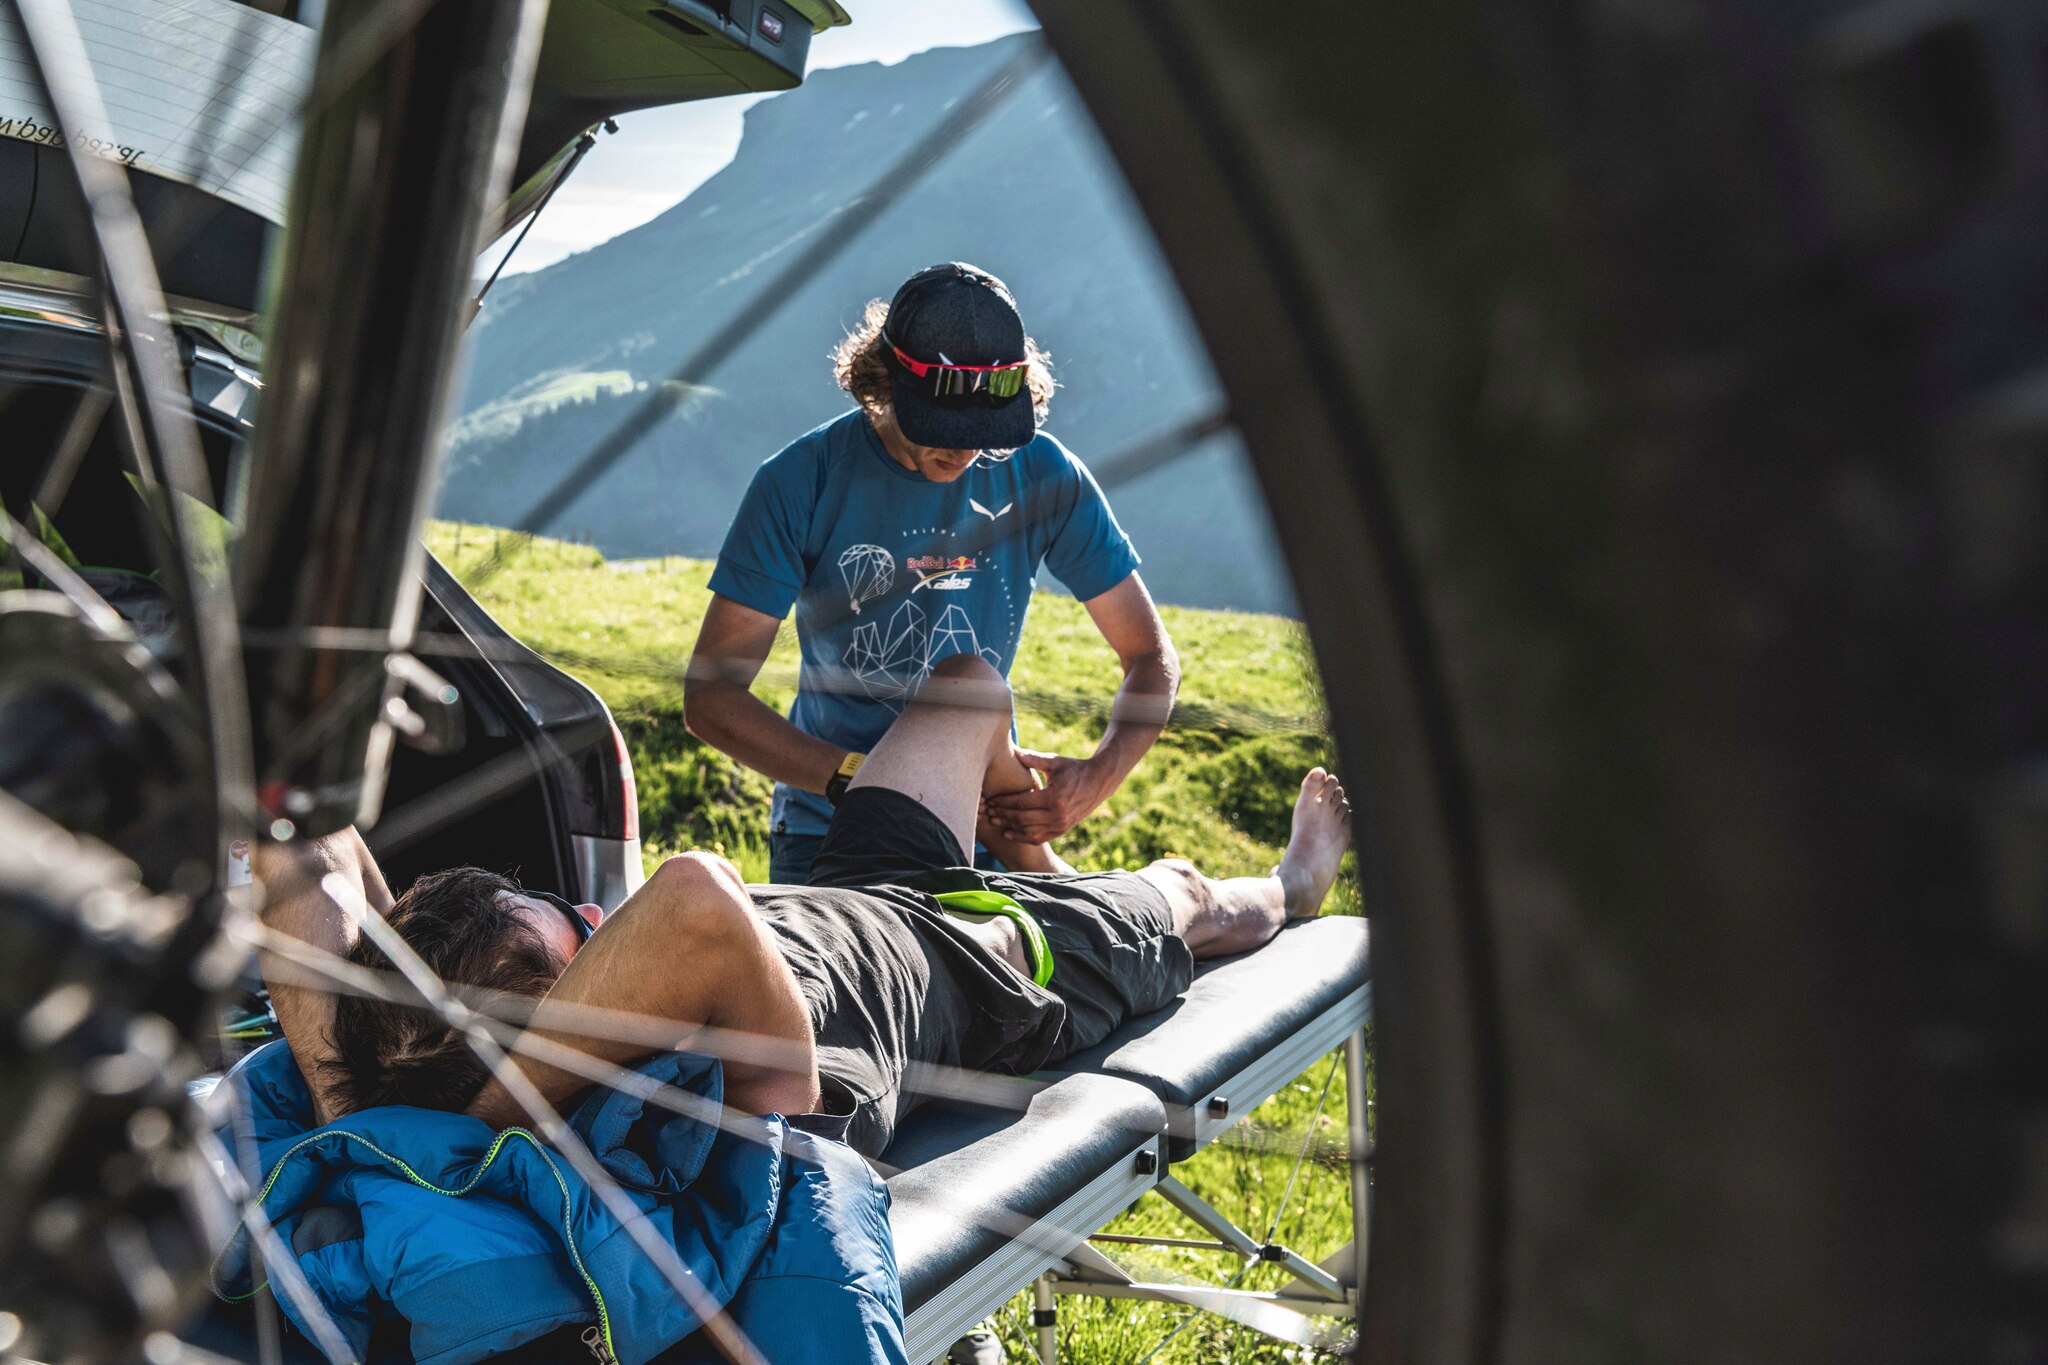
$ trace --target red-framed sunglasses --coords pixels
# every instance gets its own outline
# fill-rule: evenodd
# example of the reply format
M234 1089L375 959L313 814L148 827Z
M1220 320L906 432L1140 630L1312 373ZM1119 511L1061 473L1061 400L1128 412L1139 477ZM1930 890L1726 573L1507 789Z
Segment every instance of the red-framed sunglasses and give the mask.
M889 340L889 348L898 362L915 378L932 382L932 397L943 399L962 399L982 396L994 401L1007 401L1023 391L1029 360L989 366L960 365L945 361L931 362L916 360Z

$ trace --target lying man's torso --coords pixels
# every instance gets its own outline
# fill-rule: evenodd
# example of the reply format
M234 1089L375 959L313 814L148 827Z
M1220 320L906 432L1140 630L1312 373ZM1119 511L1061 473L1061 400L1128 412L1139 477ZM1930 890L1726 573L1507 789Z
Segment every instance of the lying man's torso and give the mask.
M987 873L957 867L928 869L900 876L901 884L748 888L757 908L771 927L806 999L817 1042L826 1113L852 1114L846 1139L864 1154L880 1155L899 1120L923 1099L915 1081L902 1085L907 1066L916 1062L1000 1074L1028 1073L1097 1043L1123 1021L1165 1006L1188 986L1194 963L1163 896L1139 875L1123 872L1060 874ZM991 889L1013 898L1035 918L1055 959L1050 988L1041 988L988 949L915 886L938 890Z
M816 1035L827 1114L852 1114L846 1138L857 1150L876 1156L886 1146L898 1118L921 1099L900 1085L906 1066L915 1061L980 1071L1023 1072L1041 1066L1054 1051L1065 1012L1060 1002L989 953L941 911L930 897L901 887L846 888L759 886L749 888L757 909L774 932L808 1005Z

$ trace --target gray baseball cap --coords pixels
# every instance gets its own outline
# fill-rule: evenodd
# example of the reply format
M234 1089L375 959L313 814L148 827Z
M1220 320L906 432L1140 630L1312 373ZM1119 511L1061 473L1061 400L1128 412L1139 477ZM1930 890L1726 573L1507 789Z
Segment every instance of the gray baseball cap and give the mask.
M1025 331L1011 292L1000 279L970 264L950 262L921 269L902 284L892 301L883 332L895 418L905 437L918 445L946 449L1013 449L1029 443L1036 431L1026 364Z

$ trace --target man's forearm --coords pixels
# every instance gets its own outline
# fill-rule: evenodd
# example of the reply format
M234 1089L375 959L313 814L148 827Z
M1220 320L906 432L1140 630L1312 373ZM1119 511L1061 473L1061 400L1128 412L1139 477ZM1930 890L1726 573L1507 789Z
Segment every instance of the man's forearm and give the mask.
M686 721L689 732L754 770L799 789L822 794L847 752L842 748L804 733L742 686L720 681L691 690L686 701Z
M1135 769L1163 731L1177 694L1179 675L1177 660L1169 653L1145 655L1131 662L1112 706L1111 719L1091 759L1112 791Z
M316 956L344 957L356 940L355 923L322 882L331 875L341 878L340 894L360 897L372 910L383 914L391 905L390 893L379 869L357 831L351 827L323 838L296 845L263 844L256 852L255 872L262 891L260 917L266 928L302 943ZM267 947L257 956L279 1026L312 1092L317 1119L323 1123L339 1116L322 1075L323 1064L332 1057L331 1027L335 1009L333 994L319 982L318 972L284 954Z

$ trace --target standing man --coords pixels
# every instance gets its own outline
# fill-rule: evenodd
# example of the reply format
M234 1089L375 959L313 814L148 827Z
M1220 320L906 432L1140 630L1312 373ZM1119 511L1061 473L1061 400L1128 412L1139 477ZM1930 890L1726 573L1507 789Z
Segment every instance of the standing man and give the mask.
M685 679L689 731L776 780L771 827L771 880L804 885L839 794L938 658L977 653L1007 677L1042 563L1082 602L1121 664L1124 679L1097 750L1086 758L1018 751L1044 787L988 798L982 818L1007 838L1040 844L1064 834L1101 805L1140 761L1163 727L1178 685L1178 658L1137 571L1139 560L1086 467L1057 441L1040 431L1054 386L1046 356L1026 334L1010 291L993 275L956 261L911 275L887 306L871 301L862 324L833 354L835 377L857 407L796 440L761 466L738 509L710 581L712 596ZM803 656L798 694L787 720L752 695L751 686L792 606Z

